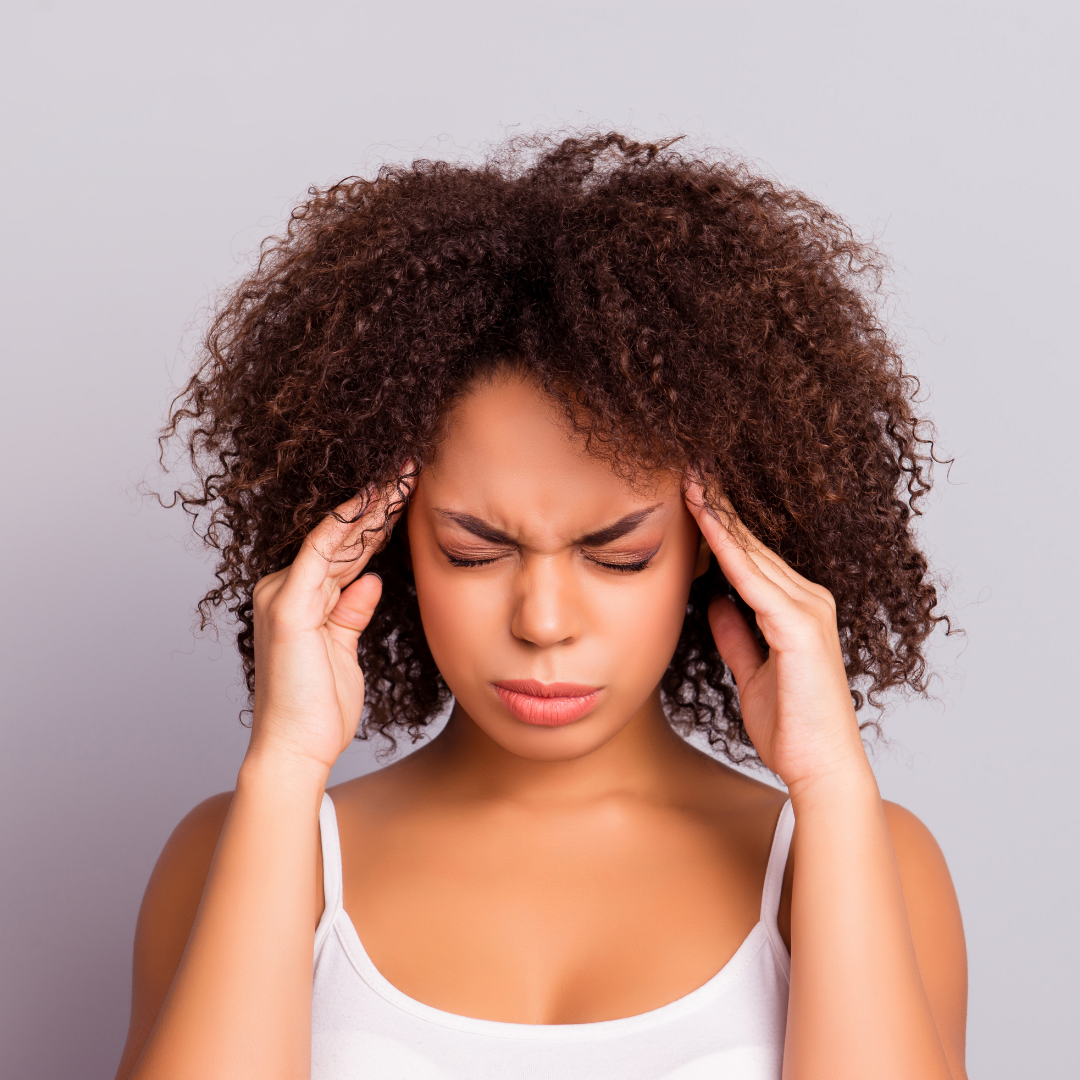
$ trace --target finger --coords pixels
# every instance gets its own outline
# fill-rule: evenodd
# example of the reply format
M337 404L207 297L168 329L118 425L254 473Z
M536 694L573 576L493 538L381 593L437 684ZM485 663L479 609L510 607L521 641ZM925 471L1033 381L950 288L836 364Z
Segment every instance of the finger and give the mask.
M351 523L336 547L324 552L328 564L328 578L339 588L343 588L357 578L374 554L383 548L404 511L415 482L415 477L406 477L385 486L370 503L357 521Z
M352 512L345 514L340 507L330 517L344 518L344 530L339 534L331 537L331 546L322 550L329 561L355 562L361 553L350 554L359 542L363 549L375 553L389 536L406 507L418 478L412 458L403 462L397 479L378 488L372 484L359 496L360 504L355 506L356 499L346 504ZM382 534L372 538L372 542L367 542L367 533ZM362 500L365 495L369 500L365 505Z
M730 542L748 552L757 561L771 562L778 570L787 571L791 570L783 559L764 545L741 520L729 500L721 493L714 506L706 502L702 485L697 481L689 481L685 488L687 503L699 524L703 519L714 524L710 526L720 536L723 542Z
M717 511L705 504L700 484L693 482L687 485L686 500L689 508L716 557L722 572L743 599L760 614L779 611L792 600L792 588L774 579L777 572L768 573L753 551L737 541L725 524Z
M347 648L355 650L360 635L370 622L382 594L382 580L377 574L369 573L364 575L341 592L337 602L327 619L327 630L332 638Z
M709 605L708 617L713 636L721 657L730 669L740 693L765 661L765 657L748 623L732 600L722 596Z
M377 490L373 485L336 508L305 539L289 571L289 584L302 592L313 591L328 582L339 587L355 579L376 551L380 548L405 507L407 498L415 484L415 477L403 476Z
M303 592L311 592L318 588L326 581L332 564L333 556L347 540L358 524L362 524L368 513L364 513L356 523L352 520L366 507L370 513L373 493L369 490L359 493L339 506L308 533L288 570L288 587Z
M742 520L727 497L721 493L718 500L721 523L725 526L736 542L751 552L752 557L761 565L763 571L780 584L791 583L798 589L820 596L828 592L823 587L805 577L796 570L781 556L762 542Z
M686 484L686 498L688 506L726 574L733 569L737 573L738 563L735 553L741 552L751 568L763 575L790 596L797 599L823 591L793 570L781 557L761 543L739 518L728 500L722 496L718 507L711 507L705 501L700 482L692 481ZM722 548L728 551L725 559Z

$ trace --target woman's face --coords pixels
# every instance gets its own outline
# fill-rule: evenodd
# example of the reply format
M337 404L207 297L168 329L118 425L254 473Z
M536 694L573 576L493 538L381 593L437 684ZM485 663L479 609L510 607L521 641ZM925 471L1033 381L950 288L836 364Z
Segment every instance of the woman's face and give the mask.
M651 473L628 486L605 462L586 453L558 411L527 379L506 375L481 383L454 408L433 462L422 471L407 512L408 536L422 622L433 656L459 706L490 737L511 753L537 760L566 760L587 754L615 736L649 701L671 659L682 627L691 581L707 564L700 533L683 501L680 478L669 472Z

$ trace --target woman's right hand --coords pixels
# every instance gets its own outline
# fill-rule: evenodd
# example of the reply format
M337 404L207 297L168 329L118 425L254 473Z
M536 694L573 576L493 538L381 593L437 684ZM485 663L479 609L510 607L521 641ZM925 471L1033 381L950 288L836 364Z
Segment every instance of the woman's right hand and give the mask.
M365 698L356 647L382 593L377 575L359 576L401 512L414 480L403 477L380 490L370 490L340 506L308 535L291 565L260 580L254 590L255 697L251 741L234 793L210 813L178 829L158 864L142 907L137 934L131 1030L118 1076L162 1080L202 1077L254 1078L308 1076L311 1068L311 979L314 936L321 912L316 888L319 842L318 815L330 769L356 732Z
M355 496L322 521L305 539L291 566L262 578L254 588L255 700L247 761L284 760L328 772L357 732L364 700L364 680L357 658L358 637L368 624L382 593L382 581L375 573L358 577L405 507L399 496L400 485L409 493L415 481L405 477L372 496L364 516L349 524L364 503L365 494ZM387 512L393 502L399 504L388 520Z

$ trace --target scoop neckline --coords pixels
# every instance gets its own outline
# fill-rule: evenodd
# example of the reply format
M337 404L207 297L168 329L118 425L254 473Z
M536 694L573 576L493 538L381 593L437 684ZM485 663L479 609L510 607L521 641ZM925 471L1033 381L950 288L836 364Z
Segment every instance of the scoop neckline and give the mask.
M333 930L356 973L372 990L392 1005L420 1019L442 1027L474 1034L500 1038L556 1041L614 1036L664 1023L695 1009L720 993L746 969L760 950L771 942L768 928L760 918L725 964L705 983L677 999L651 1010L625 1017L575 1024L524 1024L471 1017L446 1011L424 1003L404 993L383 976L369 956L350 917L342 905L338 905L333 922Z

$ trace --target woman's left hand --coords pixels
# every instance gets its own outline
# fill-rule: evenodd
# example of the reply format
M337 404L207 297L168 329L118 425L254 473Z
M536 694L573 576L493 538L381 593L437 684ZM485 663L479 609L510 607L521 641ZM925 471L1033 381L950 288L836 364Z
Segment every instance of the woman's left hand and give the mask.
M749 533L728 503L716 511L704 505L702 486L696 481L686 482L686 502L728 581L755 613L757 624L770 649L766 659L743 615L729 598L718 598L709 606L709 621L719 653L730 668L737 686L744 725L762 760L791 790L812 783L818 778L843 769L868 767L844 666L837 628L835 603L829 591L803 577Z

